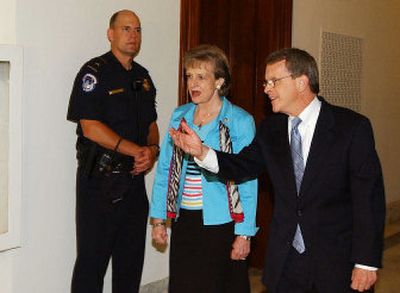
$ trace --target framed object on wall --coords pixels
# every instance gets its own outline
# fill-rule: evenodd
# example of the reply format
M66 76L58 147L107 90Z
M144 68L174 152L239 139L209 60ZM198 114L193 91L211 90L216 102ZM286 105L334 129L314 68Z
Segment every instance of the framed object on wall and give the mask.
M0 45L0 252L20 246L21 199L22 187L22 100L21 96L22 78L22 48L12 45Z

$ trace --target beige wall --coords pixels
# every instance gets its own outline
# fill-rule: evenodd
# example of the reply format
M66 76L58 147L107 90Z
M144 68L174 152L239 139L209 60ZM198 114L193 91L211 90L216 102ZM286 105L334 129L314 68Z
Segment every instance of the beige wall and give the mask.
M15 30L15 12L16 0L0 0L0 44L15 44L15 37L16 39Z
M294 0L293 19L293 46L307 50L318 59L319 53L321 31L333 32L362 38L364 45L363 52L362 93L361 112L370 118L374 128L377 149L382 162L387 198L387 202L392 202L400 200L400 182L398 169L400 165L400 89L398 85L400 81L400 41L399 37L400 25L400 0Z

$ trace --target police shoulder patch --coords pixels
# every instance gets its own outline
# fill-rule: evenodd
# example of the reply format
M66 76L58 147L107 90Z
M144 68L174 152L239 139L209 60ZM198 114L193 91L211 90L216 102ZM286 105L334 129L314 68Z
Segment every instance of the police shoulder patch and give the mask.
M82 79L82 90L85 92L90 92L94 90L96 86L97 82L97 78L92 74L88 73L84 75Z

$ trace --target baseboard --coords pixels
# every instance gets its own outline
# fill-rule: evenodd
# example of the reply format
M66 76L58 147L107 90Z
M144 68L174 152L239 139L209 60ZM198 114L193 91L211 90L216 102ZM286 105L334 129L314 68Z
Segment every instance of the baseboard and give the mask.
M168 278L166 278L164 279L149 283L140 287L139 293L167 293L168 291Z
M386 206L386 224L391 224L395 223L400 222L400 200L399 200L388 203Z

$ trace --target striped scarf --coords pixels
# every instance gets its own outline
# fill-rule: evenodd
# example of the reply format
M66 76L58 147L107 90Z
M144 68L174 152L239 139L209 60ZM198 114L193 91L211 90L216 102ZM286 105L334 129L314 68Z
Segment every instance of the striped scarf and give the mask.
M177 212L177 201L183 162L183 158L184 154L182 150L174 145L169 171L168 180L167 203L167 218L176 218ZM227 181L226 186L230 213L231 217L235 223L243 222L244 218L243 210L241 204L239 191L237 185L232 181ZM227 153L232 153L232 143L229 132L229 128L220 121L219 124L220 148L221 151ZM177 131L181 131L182 128L181 123ZM182 121L184 121L183 117Z

